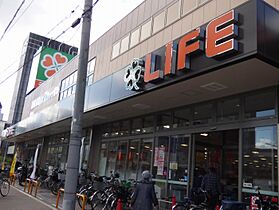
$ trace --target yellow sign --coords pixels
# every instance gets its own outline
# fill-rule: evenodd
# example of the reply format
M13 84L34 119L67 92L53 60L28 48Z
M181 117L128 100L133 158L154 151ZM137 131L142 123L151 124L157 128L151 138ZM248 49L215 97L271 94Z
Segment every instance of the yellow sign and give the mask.
M10 177L13 173L14 175L15 170L16 160L17 153L15 153L12 163L10 171Z

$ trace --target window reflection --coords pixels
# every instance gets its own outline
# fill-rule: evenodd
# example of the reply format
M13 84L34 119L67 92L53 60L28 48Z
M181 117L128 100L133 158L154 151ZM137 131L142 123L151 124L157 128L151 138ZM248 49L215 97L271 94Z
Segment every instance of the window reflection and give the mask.
M262 190L273 191L278 191L278 183L277 179L278 175L277 168L278 163L277 154L277 137L276 126L267 126L265 127L258 127L254 128L244 129L243 136L243 187L247 188L251 188L255 186L259 186Z
M138 178L139 180L141 177L141 173L145 170L150 170L151 166L151 161L152 157L153 139L144 139L141 145L140 159L139 163Z
M266 92L254 94L246 97L245 100L245 117L248 118L257 118L274 116L275 114L275 103L276 95L275 91L268 91L270 92Z
M171 118L171 113L166 113L168 112L164 113L163 113L157 116L157 130L166 130L170 129L172 125Z
M136 141L131 141L129 148L128 157L127 167L126 176L127 179L132 179L137 180L137 169L139 157L140 141L138 140L134 140Z
M174 111L174 118L173 127L175 128L182 127L186 127L190 125L191 113L191 109L189 108L186 108L182 109Z
M117 159L115 171L119 173L120 174L120 178L123 179L124 179L125 174L125 170L127 153L127 141L123 141L125 142L120 142L118 143L117 154Z
M209 123L213 121L212 117L214 113L213 104L208 103L210 104L205 104L194 106L194 115L193 124L196 125L205 124Z
M133 134L137 134L141 133L142 129L142 119L140 118L135 118L137 119L133 119L132 122L132 128L131 133Z
M217 121L228 121L235 120L239 119L240 109L240 101L237 97L236 99L231 99L223 100L217 103Z
M117 142L110 142L108 146L108 154L106 169L106 176L110 176L111 175L111 171L115 171L116 164L117 152Z

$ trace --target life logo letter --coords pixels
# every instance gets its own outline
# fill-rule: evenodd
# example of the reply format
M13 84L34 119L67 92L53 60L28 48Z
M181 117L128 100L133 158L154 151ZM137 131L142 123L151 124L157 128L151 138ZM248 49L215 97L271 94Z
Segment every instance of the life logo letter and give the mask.
M234 11L235 10L233 10L213 20L207 25L206 34L206 56L209 57L214 57L222 54L225 53L238 50L238 43L235 39L238 35L238 27L236 26L237 20L237 16Z

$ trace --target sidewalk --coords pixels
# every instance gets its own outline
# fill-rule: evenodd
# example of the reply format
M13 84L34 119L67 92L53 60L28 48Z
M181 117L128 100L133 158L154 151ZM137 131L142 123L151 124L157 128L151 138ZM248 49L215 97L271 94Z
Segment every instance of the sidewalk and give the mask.
M49 206L53 208L51 209L55 209L56 201L57 196L52 194L50 190L42 188L39 188L38 190L37 197L31 196L34 200L37 200L44 203ZM24 187L20 186L17 182L14 187L18 189L18 190L22 192L24 191ZM63 195L63 193L59 201L59 209L62 209ZM76 204L76 210L81 210L77 202ZM25 209L28 210L35 210L34 208L32 209ZM33 188L33 196L35 190ZM0 208L1 206L1 201L0 203ZM19 209L22 210L26 210L24 209ZM40 209L38 210L42 210L44 209ZM27 194L26 192L25 194Z
M54 210L56 209L47 204L37 199L35 199L25 193L22 192L18 189L12 186L11 185L10 192L7 197L4 197L0 196L0 209L3 210Z

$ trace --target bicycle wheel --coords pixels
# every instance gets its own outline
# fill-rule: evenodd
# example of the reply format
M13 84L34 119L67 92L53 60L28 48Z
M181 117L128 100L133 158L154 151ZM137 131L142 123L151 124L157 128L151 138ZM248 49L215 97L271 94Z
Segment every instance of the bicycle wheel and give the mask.
M83 189L78 192L80 194L86 195L87 200L86 201L85 210L90 210L92 209L91 204L90 197L93 195L93 191L89 189ZM83 201L81 197L78 198L78 203L80 207L81 209L82 207Z
M92 209L95 209L101 205L105 204L107 199L107 195L104 192L100 191L96 191L90 198L91 205Z
M171 208L173 209L171 210L188 210L189 208L189 206L187 205L181 204L177 204Z
M4 197L8 195L10 190L10 183L6 180L2 180L0 188L0 194Z

